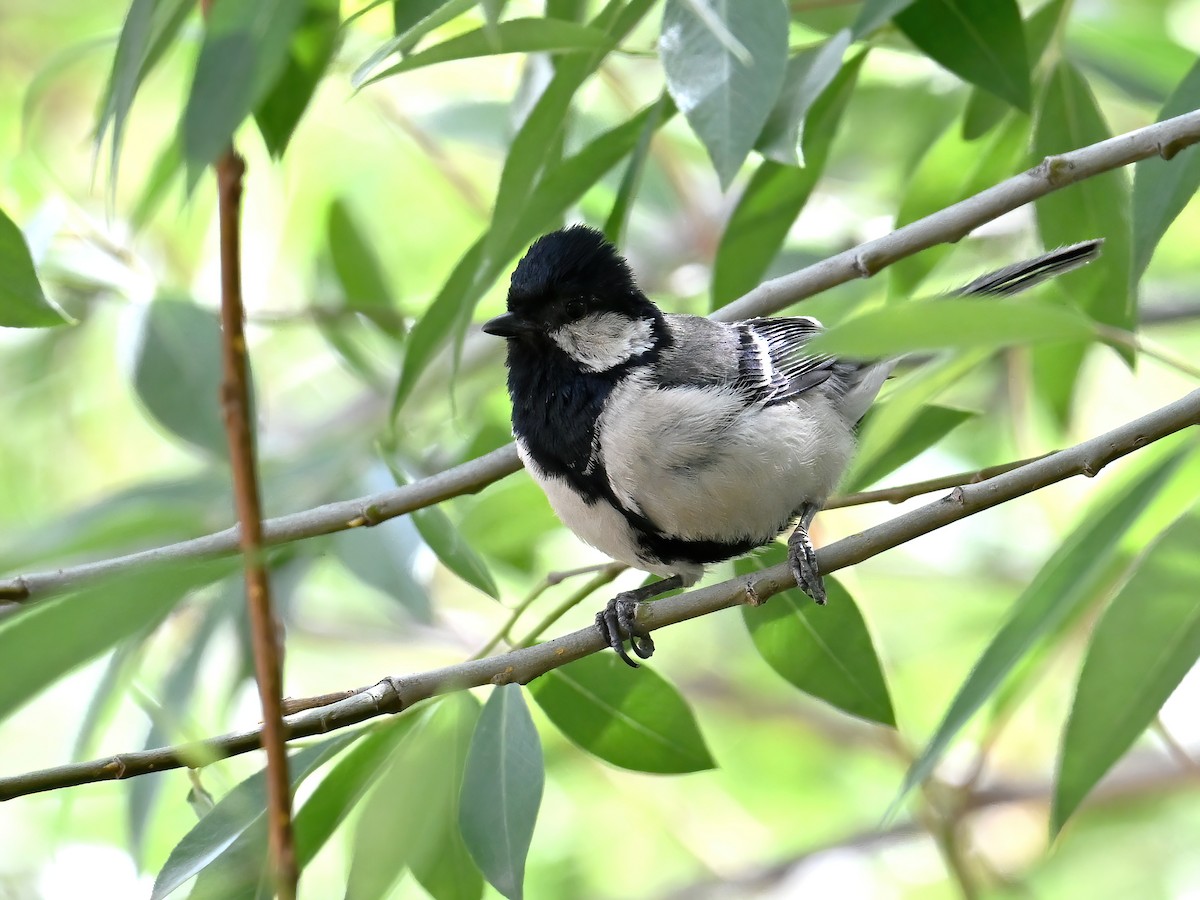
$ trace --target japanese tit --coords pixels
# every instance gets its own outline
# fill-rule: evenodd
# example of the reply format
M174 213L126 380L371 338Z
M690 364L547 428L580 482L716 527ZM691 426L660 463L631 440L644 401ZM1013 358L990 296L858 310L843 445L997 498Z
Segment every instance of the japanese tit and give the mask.
M848 360L806 353L806 343L823 328L811 317L779 317L724 323L689 315L664 314L638 288L627 263L597 230L577 225L542 236L531 246L512 274L505 313L484 324L484 332L507 339L508 390L513 404L513 431L521 460L544 491L558 516L577 536L618 561L664 577L661 581L616 596L596 618L603 638L631 666L622 638L644 659L654 651L650 633L636 623L636 602L666 591L695 584L707 564L730 559L771 542L794 522L787 556L798 585L820 605L826 598L807 528L836 486L853 453L855 427L875 398L897 360ZM1009 295L1095 258L1101 241L1066 247L981 277L957 293Z

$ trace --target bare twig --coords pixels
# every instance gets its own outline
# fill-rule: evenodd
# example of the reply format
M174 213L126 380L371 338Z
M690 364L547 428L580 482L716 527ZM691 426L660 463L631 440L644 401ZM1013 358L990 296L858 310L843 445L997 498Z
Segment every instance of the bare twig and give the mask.
M1044 161L1036 167L958 203L916 221L888 235L863 244L791 274L766 282L712 315L724 321L771 314L806 298L859 277L869 277L896 261L936 245L960 240L976 227L1061 188L1157 154L1168 159L1185 147L1200 141L1200 109ZM378 494L336 503L264 522L265 543L276 544L377 523L485 486L521 467L512 444L414 484ZM0 599L20 602L39 599L65 587L157 560L199 558L230 554L239 547L236 527L199 538L111 559L40 573L12 576L0 582Z
M1200 390L1196 390L1177 401L1101 435L982 482L959 487L941 499L821 549L817 555L819 571L829 573L850 566L958 520L1077 475L1095 476L1109 463L1159 439L1200 423ZM385 678L371 687L327 705L288 716L283 724L289 739L311 736L354 725L381 715L399 712L429 697L488 684L526 683L546 672L606 647L596 628L586 628L531 647L411 675ZM245 753L260 747L261 729L254 728L187 745L131 753L0 779L0 800L97 781L120 779ZM638 622L653 630L744 603L752 594L759 602L795 585L787 565L783 564L746 576L646 604L639 609Z
M288 900L296 896L298 873L292 832L290 782L286 743L283 731L282 678L278 626L272 607L268 572L263 557L263 528L255 453L241 284L240 215L245 164L231 146L216 161L221 269L222 381L220 398L228 441L245 576L248 613L255 673L262 711L263 730L262 741L267 757L267 823L272 869L278 897Z
M979 482L1013 470L1051 454L1043 454L1039 456L1009 462L977 470L942 476L927 480L893 487L833 496L824 505L824 509L842 508L878 502L897 504L924 494Z

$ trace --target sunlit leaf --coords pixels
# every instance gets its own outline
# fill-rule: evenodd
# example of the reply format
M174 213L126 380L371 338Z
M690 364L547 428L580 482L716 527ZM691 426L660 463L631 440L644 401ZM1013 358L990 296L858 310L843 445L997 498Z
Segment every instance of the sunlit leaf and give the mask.
M70 321L46 299L34 268L31 255L20 228L0 209L0 327L42 327L60 325Z
M988 90L1019 108L1028 111L1031 106L1029 62L1020 12L1015 0L917 0L895 15L895 23L914 44L934 60L964 80Z
M971 411L930 404L921 408L902 433L898 435L884 454L874 457L869 457L861 464L856 460L843 478L843 483L847 492L857 491L877 482L890 473L940 441L947 434L965 422L978 415Z
M349 24L375 7L384 3L393 3L394 37L379 47L354 71L351 78L352 84L359 84L382 62L395 53L406 54L429 33L476 6L478 0L378 0L372 0L348 17L344 25Z
M749 181L723 232L714 264L712 283L712 306L717 309L747 292L759 284L782 246L789 230L821 176L846 103L852 93L865 53L860 53L846 63L806 114L804 125L805 165L800 168L765 159Z
M781 0L679 0L666 0L659 49L671 96L710 156L723 188L727 188L750 152L771 111L782 86L787 62L787 12ZM722 39L722 28L732 39Z
M276 157L282 157L296 127L337 49L339 17L338 0L305 0L303 15L291 38L283 71L255 111L255 119L269 151Z
M850 31L842 30L823 43L802 50L788 60L782 89L762 129L755 146L764 157L791 166L807 165L809 161L801 159L799 151L806 116L817 100L843 68L842 58L851 41ZM847 68L857 68L849 64Z
M356 221L345 200L337 198L329 206L326 223L327 240L334 271L342 288L346 305L371 319L385 332L396 336L403 335L391 286L382 264L365 231Z
M715 765L700 732L691 708L676 688L648 667L633 670L612 653L591 655L550 671L530 684L530 692L544 712L565 735L583 749L612 764L637 771L660 773L681 773L709 769Z
M218 456L227 455L227 442L220 411L221 358L220 329L216 315L183 298L159 297L145 311L134 362L134 385L138 398L155 420L175 435Z
M872 310L834 326L811 342L812 351L865 358L885 357L913 351L955 348L991 348L1047 341L1086 340L1092 336L1092 328L1086 319L1070 309L1025 301L1024 302L956 299L904 303Z
M1195 146L1180 150L1170 161L1153 157L1138 162L1134 168L1133 207L1133 239L1134 271L1139 279L1148 265L1159 241L1170 225L1200 188L1200 149ZM1200 108L1200 61L1197 62L1171 94L1159 114L1158 122Z
M1084 663L1065 732L1051 815L1051 832L1056 834L1099 780L1126 751L1153 720L1159 710L1200 657L1200 605L1197 601L1197 586L1200 582L1200 506L1168 529L1140 561L1134 573L1096 624Z
M356 83L356 86L365 86L394 75L431 65L455 60L511 53L530 53L534 52L559 53L593 50L606 46L607 38L603 33L585 25L551 18L544 19L520 18L499 23L492 30L485 26L450 39L409 56L399 63Z
M245 3L240 0L214 0L207 19L203 43L200 50L181 125L183 156L187 164L189 184L194 184L203 168L213 162L229 145L235 130L269 93L287 64L292 38L305 10L305 0L265 0L255 3Z
M484 708L470 742L460 797L459 824L465 845L487 880L502 894L512 900L522 897L526 857L532 837L543 792L544 770L541 744L518 685L509 684L495 687Z
M1173 474L1183 456L1176 452L1091 506L1074 530L1066 537L1012 606L1012 613L988 645L955 696L931 739L905 775L900 797L928 778L956 735L995 692L1026 654L1068 617L1100 596L1110 586L1120 562L1115 551L1121 540Z
M865 719L894 727L895 718L887 685L871 636L853 598L837 580L824 578L829 603L820 607L796 588L775 595L759 607L742 606L743 618L759 654L776 672L799 689L846 712ZM785 562L788 550L776 542L752 559L739 560L734 566L740 575Z

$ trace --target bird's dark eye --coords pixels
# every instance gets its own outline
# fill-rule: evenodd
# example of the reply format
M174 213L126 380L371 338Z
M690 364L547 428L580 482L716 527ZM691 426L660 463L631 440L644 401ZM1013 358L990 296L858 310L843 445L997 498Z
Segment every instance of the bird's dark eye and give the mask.
M565 308L567 316L571 319L581 318L586 313L586 306L582 299L574 298L567 301Z

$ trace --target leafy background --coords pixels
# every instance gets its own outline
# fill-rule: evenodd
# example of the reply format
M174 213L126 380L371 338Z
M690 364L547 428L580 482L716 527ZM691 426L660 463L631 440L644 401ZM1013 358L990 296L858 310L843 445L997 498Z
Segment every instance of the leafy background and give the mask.
M640 2L414 0L365 6L320 0L216 1L209 27L181 0L42 4L5 0L0 32L3 322L0 339L0 571L28 573L223 529L233 517L215 401L218 275L211 161L232 132L248 163L244 259L266 505L275 514L381 489L462 462L509 440L500 347L471 324L502 309L505 275L530 238L567 220L603 226L629 256L645 289L671 309L705 312L780 274L906 223L1057 153L1200 106L1200 7L1193 1L1019 3L975 0ZM293 756L303 895L479 897L483 890L535 896L1184 896L1200 887L1195 787L1197 608L1200 453L1186 434L1105 470L1102 480L1065 482L842 572L826 611L784 594L761 608L720 614L663 631L652 669L634 674L608 655L586 659L531 684L451 697L363 730L305 743ZM0 622L2 774L222 732L258 721L238 580L222 564L196 571L148 570L82 590ZM599 560L561 529L524 473L433 511L282 548L271 561L287 637L286 692L301 697L457 661L479 650L546 574ZM1193 150L1090 181L803 306L826 321L942 290L1045 246L1105 236L1104 259L1034 298L1161 341L1186 360L1200 358L1194 283L1200 156ZM0 806L0 889L15 897L159 896L192 880L192 897L255 896L263 855L261 759L249 755L210 766L20 799ZM1083 339L981 354L943 322L954 354L903 377L868 425L848 488L904 482L1048 451L1110 428L1196 387L1185 373ZM818 543L857 531L900 510L869 505L820 515ZM518 641L584 580L549 588L510 632ZM584 626L606 594L599 589L546 632ZM1075 808L1127 749L1093 806Z

